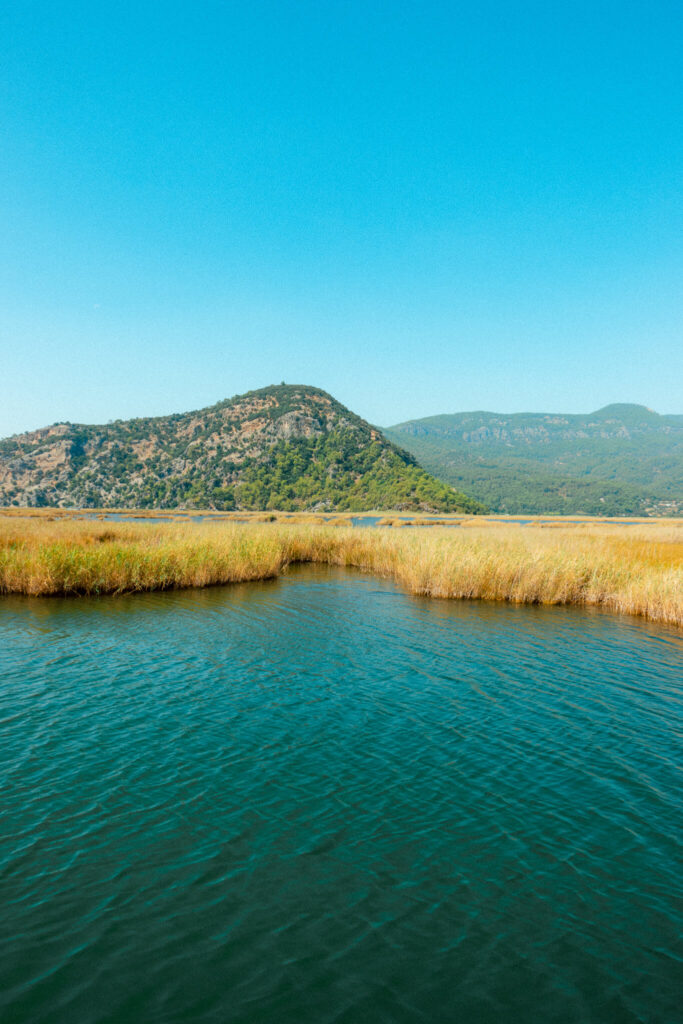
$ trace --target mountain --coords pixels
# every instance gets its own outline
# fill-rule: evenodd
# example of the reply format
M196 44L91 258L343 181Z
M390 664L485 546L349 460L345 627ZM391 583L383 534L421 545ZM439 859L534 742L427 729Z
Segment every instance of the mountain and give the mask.
M413 457L383 437L382 433L318 388L282 385L245 393L196 412L115 422L98 426L62 423L0 441L0 505L127 508L306 509L363 510L371 508L479 512L484 508L423 471Z
M412 453L427 470L501 513L526 514L674 515L683 513L683 415L660 415L640 405L615 404L586 415L469 412L436 416L401 423L384 431L386 436Z

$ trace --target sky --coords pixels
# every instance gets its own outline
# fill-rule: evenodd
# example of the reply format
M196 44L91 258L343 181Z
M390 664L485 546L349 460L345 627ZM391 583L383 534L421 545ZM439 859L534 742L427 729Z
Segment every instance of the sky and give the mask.
M683 10L679 2L470 3L308 2L50 2L19 0L0 9L0 437L59 421L90 422L191 410L270 383L306 383L321 387L378 426L433 414L468 410L588 412L612 402L638 402L664 413L683 413Z

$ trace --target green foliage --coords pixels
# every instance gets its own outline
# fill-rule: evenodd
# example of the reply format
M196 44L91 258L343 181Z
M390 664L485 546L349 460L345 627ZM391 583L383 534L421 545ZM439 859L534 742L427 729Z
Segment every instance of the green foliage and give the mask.
M366 445L359 443L357 433L350 428L341 428L313 440L305 439L289 442L279 442L270 450L266 461L248 465L235 491L239 507L247 509L299 510L318 505L337 510L360 511L370 509L391 509L482 512L481 506L435 479L413 463L407 464L398 451L376 441Z
M405 423L384 432L389 438L409 449L430 472L479 499L496 511L514 514L589 514L610 515L676 514L683 511L683 416L660 416L640 406L614 405L585 416L530 414L502 415L482 412L439 416Z

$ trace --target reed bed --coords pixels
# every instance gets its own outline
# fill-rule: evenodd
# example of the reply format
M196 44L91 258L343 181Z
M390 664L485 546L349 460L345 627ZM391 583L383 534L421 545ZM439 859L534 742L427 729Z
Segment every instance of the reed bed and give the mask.
M179 524L120 523L65 520L52 522L40 519L26 521L0 520L0 593L20 593L32 595L100 594L187 587L271 578L283 569L283 548L275 536L255 527Z
M498 524L472 525L466 532L438 526L397 530L353 529L339 522L323 525L294 522L229 522L115 523L66 517L0 518L0 593L39 595L100 594L202 586L275 577L293 563L310 562L347 566L393 578L410 593L443 598L470 598L521 603L593 605L682 627L683 623L683 528L662 523L624 527L584 524L553 529Z

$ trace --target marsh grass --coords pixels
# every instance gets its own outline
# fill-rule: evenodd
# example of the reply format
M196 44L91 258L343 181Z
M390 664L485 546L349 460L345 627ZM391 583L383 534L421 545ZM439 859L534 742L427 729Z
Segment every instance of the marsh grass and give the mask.
M0 517L0 593L20 593L33 595L100 594L200 586L275 577L296 561L348 566L393 578L410 593L445 598L472 598L522 603L593 605L683 627L683 531L679 524L650 524L625 527L585 524L548 530L539 526L469 523L467 532L436 525L427 529L351 529L342 518L323 525L295 521L203 522L109 522L77 517Z
M278 574L283 567L282 548L276 537L254 527L127 523L30 520L26 522L0 520L0 593L20 593L36 595L116 593L195 586L269 578Z

